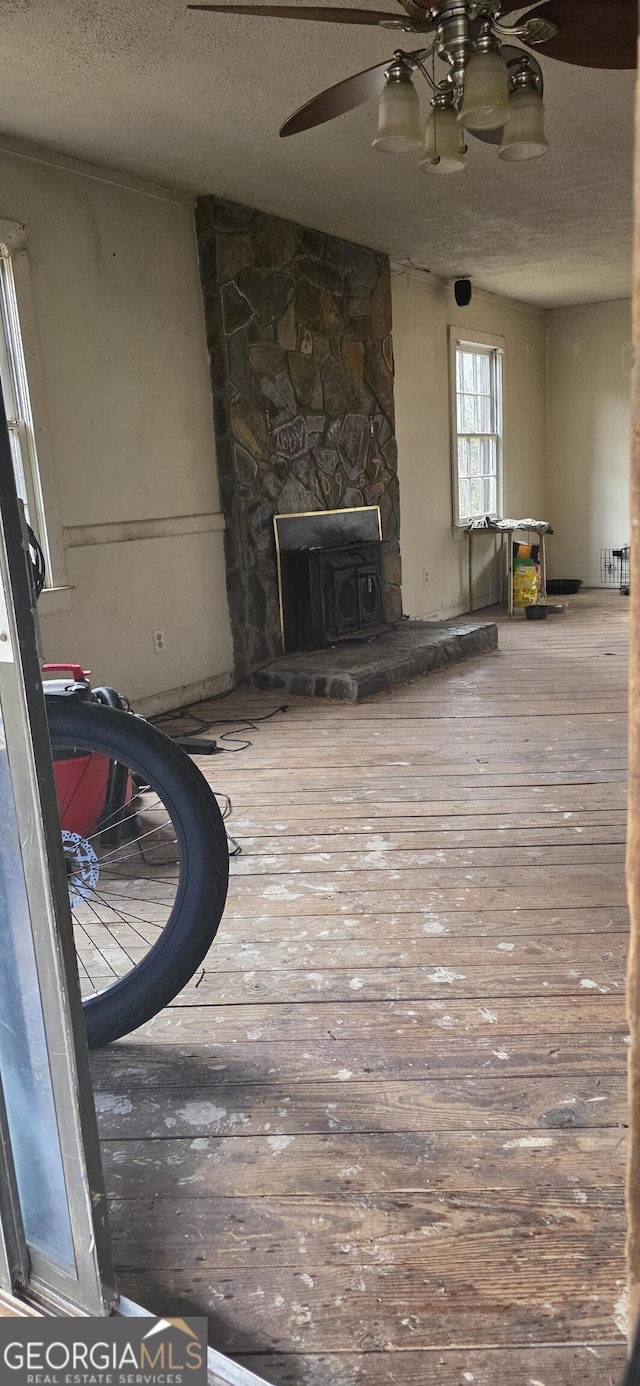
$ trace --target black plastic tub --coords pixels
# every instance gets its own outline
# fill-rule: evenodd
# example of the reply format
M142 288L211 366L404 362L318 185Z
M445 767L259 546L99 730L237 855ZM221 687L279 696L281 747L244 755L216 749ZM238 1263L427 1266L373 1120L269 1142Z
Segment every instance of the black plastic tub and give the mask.
M525 607L525 615L528 620L539 620L546 619L548 615L548 607L544 604L530 604Z
M582 580L578 579L548 579L546 585L547 595L569 595L576 594L582 585Z

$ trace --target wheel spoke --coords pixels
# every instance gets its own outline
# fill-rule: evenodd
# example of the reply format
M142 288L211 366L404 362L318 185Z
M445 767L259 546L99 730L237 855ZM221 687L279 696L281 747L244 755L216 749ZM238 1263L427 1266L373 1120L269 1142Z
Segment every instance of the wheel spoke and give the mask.
M94 792L91 766L108 760L104 753L73 744L58 750L54 764L59 813L62 826L69 822L74 828L63 833L82 993L97 995L116 984L143 960L157 943L172 916L180 885L180 848L175 828L160 795L146 782L130 790L136 771L121 760L110 762ZM121 802L104 804L109 789L121 782L129 791ZM124 840L110 846L104 840L107 833L122 833Z

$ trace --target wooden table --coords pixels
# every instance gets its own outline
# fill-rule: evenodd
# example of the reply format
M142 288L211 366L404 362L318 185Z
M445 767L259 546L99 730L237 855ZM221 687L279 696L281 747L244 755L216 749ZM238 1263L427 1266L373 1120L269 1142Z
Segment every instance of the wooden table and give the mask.
M507 583L507 607L509 616L513 614L514 606L513 570L512 547L514 534L537 534L540 546L541 590L540 595L546 599L546 553L545 542L546 534L552 532L547 528L539 528L530 525L514 524L508 526L496 521L495 526L478 528L467 528L469 551L468 576L469 602L469 613L474 612L473 585L473 539L479 535L501 536L501 550L504 555L506 539L505 572Z

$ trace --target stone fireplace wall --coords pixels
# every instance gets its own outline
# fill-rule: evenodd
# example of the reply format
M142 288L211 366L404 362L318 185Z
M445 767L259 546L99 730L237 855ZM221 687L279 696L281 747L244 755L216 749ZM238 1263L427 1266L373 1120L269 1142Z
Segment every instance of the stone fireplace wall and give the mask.
M276 562L272 517L277 514L378 504L381 509L384 542L387 615L391 621L401 618L398 479L394 419L390 275L386 256L241 206L206 197L199 200L196 217L207 334L211 365L218 466L226 530L227 579L237 675L242 676L281 651Z

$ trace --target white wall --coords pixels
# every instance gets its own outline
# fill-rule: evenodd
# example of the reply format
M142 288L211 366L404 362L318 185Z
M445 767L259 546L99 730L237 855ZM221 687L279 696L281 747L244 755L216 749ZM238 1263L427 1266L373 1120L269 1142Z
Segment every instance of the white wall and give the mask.
M48 416L44 444L55 480L70 592L49 600L41 620L46 656L52 660L71 658L92 669L95 682L110 682L135 700L152 699L151 707L175 703L177 689L191 695L227 685L232 663L223 556L223 527L217 487L210 382L191 203L182 196L53 156L19 153L4 138L0 143L0 218L25 224L42 379L42 413ZM166 653L154 654L152 632L159 627L165 632Z
M580 577L587 585L600 585L600 549L623 546L630 538L629 502L631 307L628 299L551 311L548 316L548 381L547 502L555 533L549 544L549 573L559 577Z
M398 439L404 612L414 618L444 618L468 610L468 553L466 536L452 529L448 326L504 337L504 515L544 518L544 500L546 316L543 310L476 292L468 309L457 309L452 290L433 276L392 267L392 288L396 431ZM484 536L475 540L474 569L477 560L476 594L479 605L497 597L497 564L492 560L497 540ZM428 584L424 584L424 569L429 572Z

